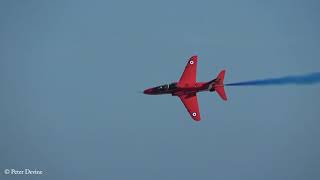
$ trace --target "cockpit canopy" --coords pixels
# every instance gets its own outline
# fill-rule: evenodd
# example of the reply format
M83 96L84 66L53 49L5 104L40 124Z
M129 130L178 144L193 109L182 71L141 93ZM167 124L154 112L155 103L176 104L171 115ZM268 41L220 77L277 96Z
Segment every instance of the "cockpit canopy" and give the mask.
M169 91L176 89L177 87L177 83L170 83L172 84L167 84L156 87L155 86L155 90L160 91L158 92Z

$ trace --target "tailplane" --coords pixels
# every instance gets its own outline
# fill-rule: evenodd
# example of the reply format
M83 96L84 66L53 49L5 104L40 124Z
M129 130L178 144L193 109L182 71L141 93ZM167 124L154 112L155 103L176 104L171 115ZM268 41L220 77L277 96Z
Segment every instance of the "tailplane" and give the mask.
M218 75L214 82L215 82L214 86L213 86L215 91L216 91L219 96L224 100L227 101L227 96L224 89L224 82L225 72L227 71L223 70L218 74Z

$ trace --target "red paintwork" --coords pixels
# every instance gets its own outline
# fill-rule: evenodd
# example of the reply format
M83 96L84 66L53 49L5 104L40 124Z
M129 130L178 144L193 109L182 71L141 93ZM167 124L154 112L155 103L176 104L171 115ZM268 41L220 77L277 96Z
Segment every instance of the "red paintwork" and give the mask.
M196 84L196 78L197 64L198 60L197 56L194 56L190 58L188 62L180 79L178 83L179 86L181 87L185 87L192 86L192 85Z
M192 56L189 60L179 81L180 82L174 82L169 85L165 85L151 88L144 90L144 94L152 95L171 94L174 96L178 96L184 104L190 115L195 121L200 121L201 119L197 97L197 93L203 91L216 91L222 99L226 101L227 97L225 92L223 83L225 74L225 70L222 70L216 78L210 81L206 82L196 82L196 77L198 58L197 56Z

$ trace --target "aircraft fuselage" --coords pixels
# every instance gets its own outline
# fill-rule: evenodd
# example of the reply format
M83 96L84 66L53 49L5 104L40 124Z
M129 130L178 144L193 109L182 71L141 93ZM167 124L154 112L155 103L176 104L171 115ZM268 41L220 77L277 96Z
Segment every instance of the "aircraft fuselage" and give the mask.
M182 86L177 83L178 82L174 82L172 83L163 85L150 88L144 90L144 94L153 95L171 94L174 96L186 95L203 91L214 91L215 83L216 82L197 82L195 85L191 86L186 85Z

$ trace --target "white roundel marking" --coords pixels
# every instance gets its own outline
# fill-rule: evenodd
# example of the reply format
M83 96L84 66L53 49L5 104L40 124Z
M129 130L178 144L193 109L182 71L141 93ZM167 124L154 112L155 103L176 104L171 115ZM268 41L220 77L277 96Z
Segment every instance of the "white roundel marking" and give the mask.
M193 63L194 65L194 61L191 60L189 63L192 65Z
M192 114L193 117L197 116L197 113L195 112L193 113Z

